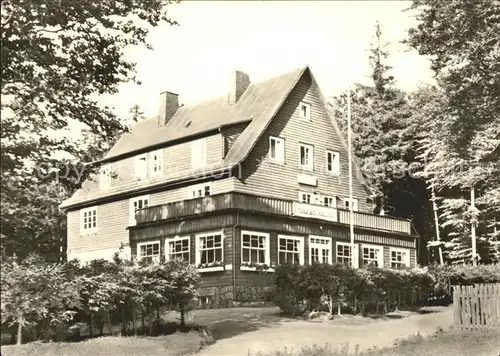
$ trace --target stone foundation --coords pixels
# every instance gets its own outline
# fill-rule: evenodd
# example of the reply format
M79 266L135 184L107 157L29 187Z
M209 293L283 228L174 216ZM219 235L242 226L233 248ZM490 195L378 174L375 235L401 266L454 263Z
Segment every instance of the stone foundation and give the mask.
M273 288L268 286L264 287L258 286L243 286L239 285L234 291L233 286L206 287L199 289L198 306L200 308L227 308L240 305L271 303L273 299Z

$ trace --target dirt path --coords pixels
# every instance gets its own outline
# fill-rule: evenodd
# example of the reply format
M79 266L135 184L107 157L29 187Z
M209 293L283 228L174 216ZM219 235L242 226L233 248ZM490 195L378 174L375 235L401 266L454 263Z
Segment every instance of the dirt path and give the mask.
M285 348L297 350L304 346L321 345L328 343L335 347L349 342L352 351L357 343L362 351L374 347L391 347L397 339L406 338L419 332L422 336L430 335L436 332L437 328L448 329L452 324L452 312L451 307L437 312L415 315L404 318L371 322L367 324L357 325L340 325L333 323L325 323L302 321L280 321L265 325L261 324L259 328L230 337L218 340L215 344L208 347L196 355L201 356L248 356L249 350L253 352L264 351L281 350Z

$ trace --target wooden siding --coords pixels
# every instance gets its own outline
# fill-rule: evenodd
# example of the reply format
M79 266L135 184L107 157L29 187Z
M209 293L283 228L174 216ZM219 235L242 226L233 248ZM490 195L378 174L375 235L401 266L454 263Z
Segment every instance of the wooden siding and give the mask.
M163 181L162 175L147 178L143 180L139 181L134 180L134 157L130 157L113 163L109 163L110 170L115 176L111 181L111 189L116 192L126 191L150 183ZM163 153L163 172L166 173L174 171L188 171L191 167L191 142L186 142L162 149ZM214 164L218 162L222 159L223 151L223 139L221 134L215 134L207 137L207 164ZM89 188L92 192L99 190L99 177L94 177L95 183L91 184Z
M98 206L98 229L96 233L87 235L80 235L80 210L69 211L67 215L68 223L67 227L68 253L79 253L103 249L114 248L120 247L121 243L129 244L129 233L127 229L130 222L130 199L125 199L118 201L102 204ZM189 187L183 187L150 194L149 197L151 206L186 199ZM234 178L228 178L215 181L212 184L212 193L219 194L233 190Z
M242 164L243 175L241 181L237 182L235 189L240 192L259 194L265 194L283 199L298 200L298 190L312 193L317 192L321 194L347 198L349 194L348 179L348 166L347 153L343 148L321 103L316 88L311 83L310 76L303 76L264 134L257 143L247 159ZM314 172L303 171L307 174L317 176L318 182L317 188L298 184L297 176L301 171L299 167L299 143L306 143L314 146ZM269 136L273 136L283 138L285 142L285 165L275 164L266 159L269 149ZM326 149L340 152L340 176L331 176L326 173ZM359 211L370 211L370 207L367 202L368 194L354 175L353 185L354 197L358 199ZM301 101L311 104L311 121L305 121L299 118L299 105Z
M140 210L137 213L136 218L139 223L143 223L188 216L231 209L236 209L244 211L252 211L262 213L290 216L294 216L294 202L290 200L276 199L264 196L259 196L240 193L226 193L197 199L175 202ZM354 222L356 226L373 229L398 232L399 233L410 235L411 227L410 222L406 220L358 212L354 212ZM337 214L337 221L342 224L348 225L348 212L342 209L338 209L333 213ZM234 178L234 182L238 181Z

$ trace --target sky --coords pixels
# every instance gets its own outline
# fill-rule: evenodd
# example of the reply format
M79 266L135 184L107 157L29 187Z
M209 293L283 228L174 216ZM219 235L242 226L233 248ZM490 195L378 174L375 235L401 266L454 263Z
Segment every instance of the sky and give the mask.
M405 37L407 29L415 24L412 13L404 10L411 6L409 1L387 1L190 1L170 5L169 16L180 24L174 27L165 24L153 29L147 37L154 50L149 50L142 46L127 50L127 58L137 63L137 79L142 82L140 86L129 83L122 85L117 95L100 98L101 103L114 107L119 115L126 115L130 107L137 103L148 117L157 115L159 108L159 94L164 91L177 93L182 104L188 105L227 92L229 73L236 68L249 74L252 82L257 82L306 65L310 66L325 97L337 94L356 82L369 83L368 49L373 38L376 20L381 22L383 41L389 42L391 72L396 78L400 88L411 91L421 83L432 83L432 73L427 59L400 43Z

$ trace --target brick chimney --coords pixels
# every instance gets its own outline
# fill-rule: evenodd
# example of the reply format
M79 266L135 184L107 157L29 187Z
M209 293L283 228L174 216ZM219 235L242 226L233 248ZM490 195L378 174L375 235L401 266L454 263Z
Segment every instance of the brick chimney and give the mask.
M158 121L159 126L163 126L167 124L169 120L173 117L177 110L178 110L179 106L178 94L172 93L166 91L162 93L161 92L160 97L159 123Z
M251 83L249 75L241 71L235 70L230 73L229 79L229 85L228 102L230 106L236 104Z

